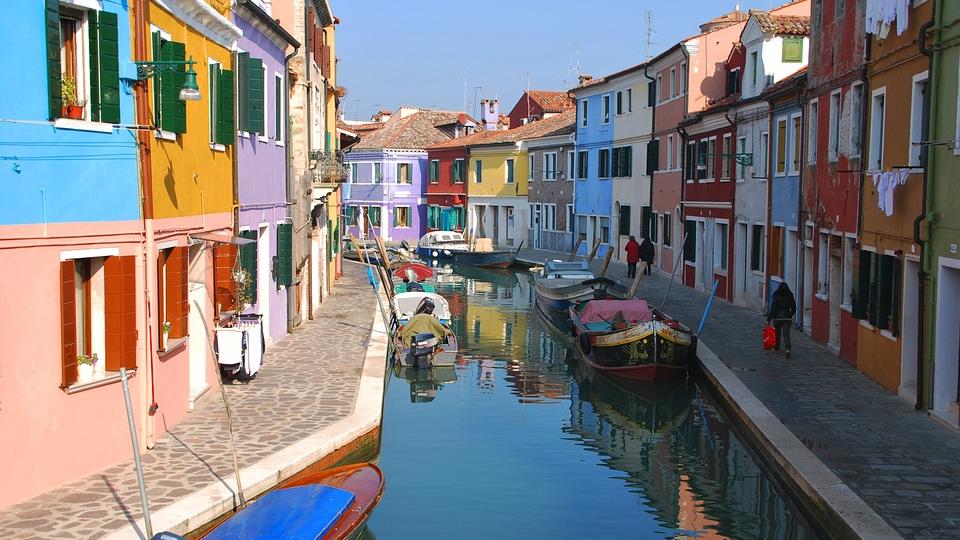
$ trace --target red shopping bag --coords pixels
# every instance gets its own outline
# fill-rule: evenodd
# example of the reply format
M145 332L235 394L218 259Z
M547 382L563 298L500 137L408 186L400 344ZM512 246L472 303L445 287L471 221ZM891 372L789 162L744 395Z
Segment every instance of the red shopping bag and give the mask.
M774 329L772 325L767 324L763 330L762 338L763 348L766 350L773 350L776 346L776 334Z

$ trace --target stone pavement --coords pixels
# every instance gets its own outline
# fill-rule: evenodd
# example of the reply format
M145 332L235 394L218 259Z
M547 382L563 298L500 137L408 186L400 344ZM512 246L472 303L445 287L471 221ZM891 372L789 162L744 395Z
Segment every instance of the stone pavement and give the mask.
M813 453L905 538L960 538L960 437L884 389L855 368L799 332L793 331L793 359L761 349L761 330L765 322L763 315L715 298L702 335L705 342L746 385ZM707 293L674 283L664 311L694 328L698 324L707 300ZM658 303L662 300L670 275L642 276L637 295ZM549 257L566 259L566 254L522 250L518 259L539 263ZM611 262L607 276L626 284L626 264ZM601 261L594 260L593 267L598 270Z
M375 295L360 264L344 261L344 277L335 285L333 294L321 305L318 316L269 348L261 371L251 384L226 386L234 422L239 465L243 469L352 413L376 305ZM0 512L0 530L5 538L97 538L123 526L142 515L133 459ZM201 399L196 409L160 438L155 448L142 454L151 510L159 509L214 482L234 479L224 408L216 386Z

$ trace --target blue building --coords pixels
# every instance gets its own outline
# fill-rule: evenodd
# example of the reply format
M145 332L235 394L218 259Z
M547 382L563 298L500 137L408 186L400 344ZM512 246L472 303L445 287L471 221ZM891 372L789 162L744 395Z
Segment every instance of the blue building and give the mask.
M598 80L581 79L581 86L573 90L577 106L575 161L574 212L576 216L574 227L574 238L583 240L586 246L592 246L597 239L606 244L611 242L611 225L613 190L610 159L614 135L614 105L610 90L602 79Z

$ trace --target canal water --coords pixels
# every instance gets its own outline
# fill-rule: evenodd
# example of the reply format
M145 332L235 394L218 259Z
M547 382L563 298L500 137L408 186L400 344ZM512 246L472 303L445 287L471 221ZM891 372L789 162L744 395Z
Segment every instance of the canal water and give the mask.
M776 539L815 538L815 533L749 452L745 442L696 380L669 385L624 387L588 369L567 334L549 322L536 307L529 277L525 272L459 268L455 274L438 276L438 291L448 299L463 357L454 367L392 372L385 397L380 464L386 476L386 493L368 523L365 539L477 539L708 538Z

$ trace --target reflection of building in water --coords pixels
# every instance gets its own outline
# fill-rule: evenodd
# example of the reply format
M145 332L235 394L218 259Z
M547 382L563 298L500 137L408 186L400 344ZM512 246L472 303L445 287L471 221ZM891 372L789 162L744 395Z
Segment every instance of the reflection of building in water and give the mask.
M467 339L463 342L468 344L470 355L486 355L507 359L522 359L525 352L523 339L528 325L528 309L527 292L530 283L525 279L518 279L516 273L477 268L462 268L461 271L468 272L465 287ZM481 276L482 280L471 276Z
M477 378L478 382L478 387L482 390L493 391L495 388L496 372L495 361L488 359L481 359L478 363L478 374Z
M605 457L604 465L628 474L628 484L640 490L656 510L656 515L664 525L687 531L696 531L699 538L795 538L799 536L798 522L790 515L768 479L763 476L747 450L715 412L692 398L691 389L681 385L665 393L662 387L634 388L629 392L599 375L581 368L571 395L571 421L569 431L579 437L585 446Z
M524 336L524 353L522 357L512 359L506 366L507 373L505 378L513 394L519 397L521 402L530 403L560 399L569 395L570 381L567 371L565 358L567 349L545 330L538 319L529 321Z

